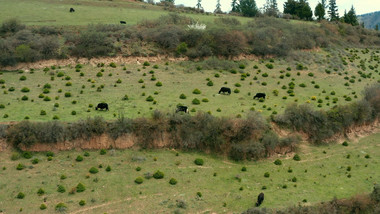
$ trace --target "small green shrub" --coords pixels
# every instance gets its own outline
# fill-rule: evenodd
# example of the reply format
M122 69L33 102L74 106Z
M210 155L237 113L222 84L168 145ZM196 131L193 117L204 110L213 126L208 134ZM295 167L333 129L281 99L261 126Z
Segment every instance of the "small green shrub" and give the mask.
M341 144L344 146L348 146L348 142L346 141L345 141Z
M155 85L158 87L161 87L163 85L162 82L158 81Z
M264 177L270 177L270 173L269 172L265 172L264 175Z
M16 197L16 198L21 199L23 199L25 196L25 194L21 192L19 192Z
M86 204L85 200L80 200L79 203L80 206L84 206Z
M58 185L57 190L57 192L62 193L64 193L66 190L64 186L60 185Z
M297 154L295 154L293 158L293 160L298 161L302 160L301 159L299 155Z
M100 151L100 155L105 155L107 152L107 150L105 149L101 149Z
M146 98L146 101L151 102L155 99L150 95Z
M201 166L205 163L204 162L203 159L199 158L196 158L194 161L195 164Z
M77 162L79 162L83 161L83 157L80 155L78 155L76 159Z
M33 164L38 164L39 163L39 159L37 158L34 159L30 162Z
M177 180L173 178L171 178L169 182L171 185L176 185L177 184Z
M109 165L106 167L106 171L109 172L111 171L111 167Z
M116 68L116 64L113 62L112 62L108 65L111 66L109 67Z
M275 165L282 165L282 161L278 159L277 158L274 162Z
M63 180L67 178L68 177L64 174L63 173L60 177L61 180Z
M269 63L268 62L265 66L269 69L273 69L274 68L273 64Z
M294 177L290 180L292 180L292 182L297 182L297 179L298 178Z
M47 207L45 204L41 204L40 206L40 210L44 210L48 208Z
M142 168L138 166L138 168L137 166L135 170L137 171L141 171Z
M20 91L25 93L30 92L30 89L26 87L24 87L21 89L22 90Z
M76 187L76 192L81 193L79 192L84 192L86 190L85 186L81 183L79 183Z
M147 61L146 60L143 64L143 66L150 66L150 63Z
M192 104L197 105L201 104L200 103L200 101L196 98L195 97L192 101Z
M91 167L89 171L90 173L95 174L99 172L99 170L95 167Z
M247 169L244 165L241 170L242 171L244 172L248 170Z
M164 173L158 170L153 174L153 177L156 179L160 179L164 178Z
M186 95L184 94L182 94L178 97L181 99L186 99Z
M27 159L29 159L33 157L32 153L28 151L24 151L22 154L23 157Z
M37 192L38 195L41 196L45 194L45 191L41 188L39 188Z
M195 94L201 94L201 91L198 89L194 89L192 93Z
M55 208L56 211L58 212L62 212L63 213L67 211L67 205L66 205L63 203L58 203Z

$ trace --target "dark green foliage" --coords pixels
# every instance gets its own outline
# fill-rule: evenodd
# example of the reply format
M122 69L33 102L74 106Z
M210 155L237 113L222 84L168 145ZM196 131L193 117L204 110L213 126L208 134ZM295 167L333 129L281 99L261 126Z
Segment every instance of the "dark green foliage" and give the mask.
M325 14L325 10L324 6L320 3L319 2L315 8L314 14L318 19L320 22L323 18L324 19Z
M21 199L23 199L25 196L25 194L21 192L19 192L16 197L16 198Z
M143 183L143 178L141 177L139 177L135 179L135 183L139 184Z
M135 171L136 170L137 171L141 171L141 167L136 167Z
M177 183L177 180L173 178L171 178L169 182L169 184L174 185L178 184Z
M244 165L241 170L242 171L244 172L248 170L247 169Z
M66 205L63 203L58 203L55 207L55 211L60 212L66 212L67 210L67 205Z
M198 158L194 160L194 163L197 165L202 166L204 163L203 159L199 158Z
M101 149L99 153L101 154L99 155L104 155L108 152L107 151L106 149Z
M64 186L60 185L58 185L57 190L57 192L62 193L64 193L66 190Z
M156 179L160 179L164 178L164 173L158 170L153 174L153 177Z
M64 174L63 173L60 177L61 180L63 180L67 178L68 177Z
M200 103L200 101L196 98L195 97L192 101L192 104L197 105L201 104Z
M80 206L84 206L86 203L86 201L84 200L80 200L79 203Z
M301 159L299 155L297 154L295 154L293 158L293 160L298 161L302 160Z
M269 172L265 172L264 175L264 177L270 177L270 173Z
M28 151L24 151L22 154L23 157L27 159L29 159L33 157L32 153Z
M81 193L79 192L84 192L86 190L85 186L81 183L79 183L76 187L76 192Z
M348 145L347 141L345 141L341 144L344 146L348 146Z
M44 210L48 208L47 207L45 204L41 204L40 206L40 210Z
M282 165L282 161L278 159L277 158L274 162L275 165Z
M95 174L99 172L99 170L95 167L91 167L89 171L90 173Z
M312 20L312 11L310 7L308 2L306 1L301 0L301 1L292 0L288 0L288 1L284 3L284 14L290 14L295 16L301 19L308 20Z
M45 194L45 192L41 187L37 192L38 195L40 196Z
M193 92L193 94L201 94L201 91L198 89L194 89Z
M84 156L87 157L91 156L90 155L87 151L85 153L84 151Z
M109 165L106 167L106 171L109 172L111 171L111 167Z
M83 161L83 157L80 155L78 155L76 159L77 162L79 162Z
M34 164L38 164L39 162L39 160L40 159L36 158L31 161L33 165Z

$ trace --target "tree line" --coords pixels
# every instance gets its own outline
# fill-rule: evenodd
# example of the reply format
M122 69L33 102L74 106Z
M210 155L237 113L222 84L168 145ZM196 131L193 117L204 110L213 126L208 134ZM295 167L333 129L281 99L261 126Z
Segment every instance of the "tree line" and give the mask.
M282 14L278 8L277 0L266 0L262 10L258 8L255 0L232 0L231 5L231 13L240 15L248 17L252 17L264 15L267 16L278 17L290 15L292 17L290 18L306 20L310 21L313 20L313 12L307 0L287 0L284 4L284 9ZM350 24L354 26L359 25L359 22L355 10L355 9L352 5L351 9L347 12L345 11L344 15L340 17L338 12L338 8L335 0L329 0L328 4L326 0L321 0L317 5L314 10L314 15L318 21L325 19L332 21L338 21ZM197 0L195 7L198 11L204 12L202 5L202 0ZM216 9L215 7L214 13L222 13L220 0L217 0ZM160 1L174 6L175 0L162 0ZM149 3L153 2L150 0Z

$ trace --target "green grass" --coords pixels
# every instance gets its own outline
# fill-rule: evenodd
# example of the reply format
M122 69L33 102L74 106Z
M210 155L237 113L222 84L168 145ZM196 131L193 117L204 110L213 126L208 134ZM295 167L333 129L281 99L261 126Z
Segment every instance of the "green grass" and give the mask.
M177 151L166 150L146 151L124 150L111 150L105 155L100 155L98 151L92 151L82 162L78 162L74 159L83 152L74 151L60 152L56 154L52 161L47 161L46 155L42 153L34 154L34 158L40 159L40 163L32 165L30 159L10 160L11 152L0 152L0 202L0 210L6 213L16 213L21 208L28 213L46 212L38 210L46 197L47 212L52 213L56 204L62 202L67 205L70 213L88 208L87 212L99 213L110 212L116 213L135 212L144 213L160 212L167 213L176 210L176 200L184 200L187 205L185 212L190 213L207 211L214 212L240 212L254 205L257 195L261 192L265 192L265 200L262 206L269 208L279 208L294 205L305 199L312 204L317 202L330 200L334 197L345 198L362 193L369 193L380 176L379 164L380 158L379 142L380 134L375 134L355 142L350 142L348 147L337 144L319 147L303 145L297 153L301 156L301 161L292 160L293 155L276 157L266 160L254 162L235 162L219 157L190 152L181 152L176 156ZM136 177L143 177L148 171L152 174L158 170L162 171L165 175L163 179L145 179L142 184L135 184ZM69 194L70 190L81 182L86 188L84 192ZM97 174L91 174L87 171L92 167L98 167L101 163L102 167ZM203 166L196 166L193 161L197 158L201 158L205 161ZM65 187L66 193L57 193L57 184ZM277 166L272 163L278 157L282 161L282 165ZM15 170L19 162L27 166L22 170ZM178 182L175 186L168 183L171 178L175 178ZM24 199L15 198L20 191L26 195ZM133 161L134 157L143 157L146 161ZM44 195L38 196L37 191L41 188L45 191ZM86 200L86 205L82 207L78 203L82 200ZM271 173L269 178L264 177L265 172ZM59 179L63 173L67 178L63 180ZM107 166L111 167L112 171L106 172ZM197 197L197 192L201 192L202 198ZM290 181L294 177L298 178L296 182ZM366 154L371 155L369 159L364 158ZM287 172L290 166L294 172ZM141 171L136 171L136 167L141 167ZM345 170L351 165L351 171ZM241 177L240 183L235 177ZM266 186L267 190L262 190L262 186ZM247 170L241 171L244 165ZM350 153L350 159L345 157ZM285 190L282 185L288 185ZM228 205L223 208L223 202Z
M109 1L101 1L79 0L75 1L67 0L58 1L38 0L2 0L1 3L2 12L0 15L0 22L10 18L17 18L23 23L27 25L52 25L56 26L69 25L107 24L118 24L121 20L126 21L128 25L134 25L144 20L152 20L168 13L161 7L135 2L117 0ZM202 23L210 23L219 16L185 13L184 15L188 16ZM251 19L242 17L234 17L243 23L245 23ZM75 12L70 14L69 10L70 8L74 8Z
M124 65L117 64L117 68L112 68L107 65L101 68L85 65L81 70L85 76L80 76L80 72L75 72L75 65L71 65L44 72L43 69L21 73L17 72L2 72L0 78L6 82L2 86L0 105L5 107L0 109L0 121L20 121L27 117L33 121L50 121L55 116L64 121L74 121L82 118L101 116L107 119L114 119L121 114L129 118L144 117L150 117L155 109L168 113L174 113L178 103L189 106L188 108L211 113L216 116L244 116L253 109L268 116L274 112L282 113L288 104L295 103L301 104L309 103L317 109L328 109L336 105L344 105L361 99L363 90L367 86L378 82L380 73L367 68L366 74L372 73L371 78L363 78L357 73L362 69L355 67L359 64L360 58L336 71L321 63L310 63L307 70L297 71L295 65L299 62L280 59L274 59L274 69L268 69L265 65L269 61L246 61L246 68L242 70L237 69L237 73L233 74L226 70L204 70L196 71L194 63L170 63L166 66L164 62L158 63L158 69L153 68L154 63L146 67L135 64L125 64L126 70L123 70ZM52 85L50 92L44 95L50 97L51 101L46 101L38 96L43 93L43 86L48 83ZM95 106L102 101L109 104L110 111L95 111ZM267 93L267 99L263 102L253 99L254 95L259 92ZM232 91L232 95L219 95L218 91L223 86L230 87ZM295 82L294 97L288 95L289 82ZM344 85L348 81L343 78L355 76L355 83L349 83L349 87ZM208 99L208 102L202 102L198 105L191 104L194 97L199 100ZM245 80L241 80L240 72L249 73ZM370 53L361 55L361 59L369 59ZM30 88L30 92L25 93L20 91L24 87ZM150 103L146 100L150 95L155 100ZM197 87L202 94L192 94ZM207 86L208 78L213 82L213 86ZM273 90L279 90L279 95L274 97ZM376 61L371 61L366 64L376 66ZM322 99L321 108L317 107L319 99ZM187 99L180 99L180 94L185 94ZM324 73L325 69L331 69L331 74ZM60 77L56 76L61 71L66 75ZM27 101L20 99L25 95L29 97ZM326 53L318 53L328 60ZM161 87L156 86L156 82L163 82ZM64 97L67 92L71 93L72 97ZM344 97L350 97L353 101L346 101ZM25 76L27 80L21 81L20 76ZM338 98L338 102L333 104L333 98ZM298 86L302 83L306 84L305 88ZM269 77L263 77L262 73L267 73ZM67 82L72 82L72 86L66 86ZM234 93L234 89L239 89L240 93ZM312 77L308 76L311 71L315 75ZM126 94L129 100L122 100ZM40 115L42 109L47 115ZM235 87L236 83L240 83L241 87ZM336 95L330 95L331 91L335 91ZM104 74L100 77L96 77L98 73ZM254 65L258 65L258 69L253 69ZM291 67L291 71L286 71L287 67ZM291 74L290 77L285 76L287 72ZM55 103L59 103L59 107L54 107ZM281 89L284 84L288 89ZM8 91L12 86L15 91ZM214 77L217 72L220 78ZM283 79L279 79L281 75L285 75ZM156 79L151 81L153 74ZM71 80L65 80L68 75ZM138 83L141 78L144 83ZM325 100L327 95L330 100ZM282 69L285 73L279 73ZM116 83L120 79L122 83ZM267 85L261 85L265 81ZM318 84L320 88L314 88ZM149 73L154 70L154 74ZM300 72L299 77L296 72ZM256 75L257 80L253 80ZM286 96L286 101L282 98ZM315 96L315 101L311 98ZM89 107L90 103L94 107Z

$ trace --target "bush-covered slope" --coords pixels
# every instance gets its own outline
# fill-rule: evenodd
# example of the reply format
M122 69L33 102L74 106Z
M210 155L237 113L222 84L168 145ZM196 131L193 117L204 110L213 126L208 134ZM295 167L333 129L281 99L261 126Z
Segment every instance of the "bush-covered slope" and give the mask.
M155 20L146 20L135 26L107 25L90 25L86 27L63 28L53 27L27 27L15 19L4 21L0 28L0 65L4 66L16 64L20 62L31 62L44 59L76 57L85 57L89 58L104 56L154 56L158 55L181 56L186 56L190 58L201 58L211 56L218 56L228 58L244 54L252 54L260 56L274 55L279 56L286 56L293 50L301 50L334 46L343 47L357 47L380 46L379 32L341 23L333 23L323 22L319 23L292 21L278 18L255 18L245 24L236 19L227 17L215 19L214 24L208 24L205 29L193 24L195 20L191 18L173 13Z

